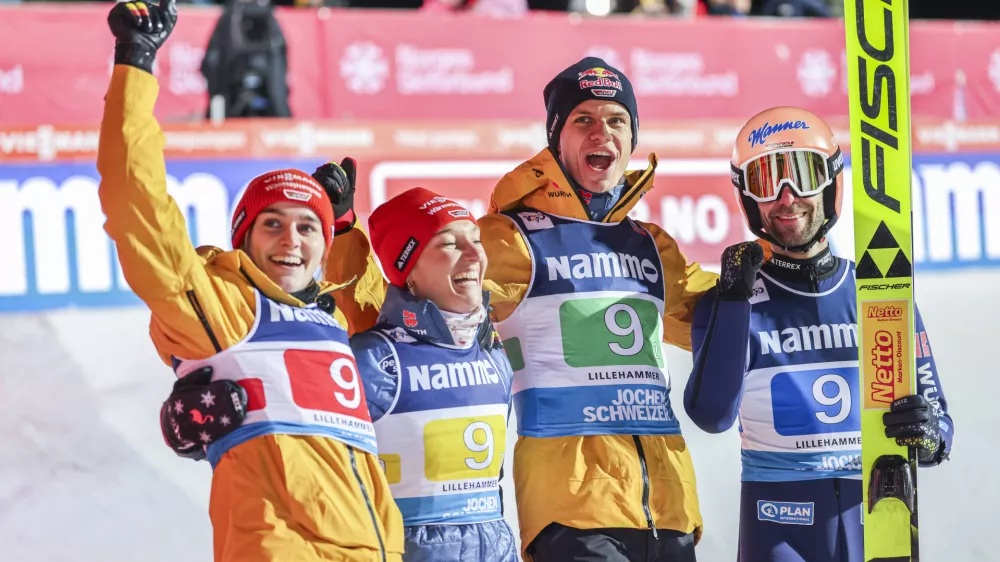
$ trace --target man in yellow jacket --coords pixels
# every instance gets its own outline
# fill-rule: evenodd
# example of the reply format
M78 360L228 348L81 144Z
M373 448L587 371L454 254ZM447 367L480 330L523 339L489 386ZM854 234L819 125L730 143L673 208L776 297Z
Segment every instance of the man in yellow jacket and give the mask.
M492 195L489 214L480 219L482 243L491 264L483 286L492 293L493 317L515 371L514 388L519 437L514 456L515 487L523 555L537 562L581 560L689 562L695 560L694 547L702 528L692 461L669 401L669 382L661 341L690 351L690 328L694 303L717 282L717 276L687 262L674 240L658 226L628 219L627 213L652 186L656 155L650 155L646 171L625 173L638 133L637 108L632 88L624 74L597 58L587 58L561 72L545 89L549 147L502 178ZM360 311L379 306L370 284L361 289ZM336 280L361 270L362 254L355 254L354 269L343 268L327 279ZM354 252L364 251L355 238L342 240Z
M313 281L313 275L326 257L335 271L344 265L329 252L337 217L328 194L316 180L299 170L275 170L251 180L233 218L233 251L192 247L181 210L167 193L162 131L152 113L159 87L150 70L157 50L166 40L178 18L173 0L165 0L158 6L139 2L119 3L111 11L108 22L116 38L115 64L105 103L97 166L102 178L98 194L107 219L105 229L114 240L127 282L152 311L150 334L161 357L182 377L213 368L216 381L246 390L245 424L207 447L213 470L210 508L216 562L301 561L400 561L403 548L403 522L376 456L374 432L345 327L358 331L369 328L375 317L344 300L352 297L336 284ZM205 425L205 436L239 420L203 414L231 397L204 392L200 404L170 404ZM362 258L347 264L360 272L375 264ZM381 284L376 270L362 277ZM351 291L362 295L370 290L360 287ZM334 310L332 300L346 305Z
M689 350L691 313L701 295L716 284L717 277L687 262L674 240L658 226L631 220L626 214L652 186L656 155L650 155L648 170L626 173L638 132L637 105L626 75L597 58L585 58L557 75L545 88L549 147L502 178L491 195L490 214L480 220L483 242L491 264L488 279L497 326L515 370L515 404L519 436L514 458L515 487L522 544L525 554L536 562L583 560L693 562L695 545L702 528L692 462L669 401L669 382L661 341Z

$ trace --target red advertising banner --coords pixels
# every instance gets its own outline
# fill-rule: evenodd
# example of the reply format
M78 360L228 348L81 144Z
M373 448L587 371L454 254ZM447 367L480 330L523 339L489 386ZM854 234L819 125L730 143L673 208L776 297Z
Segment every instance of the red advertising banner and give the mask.
M403 190L420 185L462 201L479 217L486 212L491 191L498 179L545 146L545 132L541 121L309 121L260 119L227 122L220 126L180 124L164 124L168 170L188 169L184 199L219 191L236 193L254 174L273 167L293 166L308 170L327 160L353 156L359 161L356 207L364 222L370 210ZM728 161L740 121L717 120L709 121L645 121L631 167L644 167L648 152L659 154L655 188L639 201L631 216L663 225L676 238L690 258L709 264L716 263L724 247L750 236L745 230L730 181ZM928 248L933 256L951 256L950 200L965 210L957 238L969 241L968 255L980 256L980 221L973 209L983 206L984 225L994 225L1000 174L992 160L1000 151L1000 121L955 122L923 118L914 121L914 139L916 188L926 196L927 220L939 234ZM101 221L97 205L95 161L99 138L98 127L41 126L0 129L0 214L13 213L7 218L16 221L20 211L42 204L43 199L26 196L2 176L41 166L78 170L64 181L77 190L82 172L86 177L94 220ZM991 227L982 240L1000 255L999 230ZM846 120L836 118L832 125L848 154ZM841 225L836 234L850 236L852 228ZM971 167L962 158L988 159ZM220 223L225 233L226 211L220 209ZM33 181L25 184L41 190L44 184ZM55 209L64 204L48 195ZM947 240L947 247L934 245Z
M839 20L581 18L562 14L532 14L522 19L493 19L480 16L318 8L276 10L288 44L292 114L299 119L388 119L399 120L540 119L543 112L541 90L557 71L586 55L598 55L627 73L635 87L643 120L743 119L766 107L785 104L802 106L829 118L847 114L843 22ZM99 122L114 46L104 22L109 5L103 4L20 5L0 8L0 126L46 123L91 124ZM957 120L991 118L1000 113L1000 27L994 22L911 22L911 86L913 115ZM215 7L181 7L180 23L157 61L162 90L156 113L165 123L199 120L208 104L199 67L219 10ZM41 37L60 37L60 41L35 41Z
M387 120L317 121L257 119L230 120L218 125L203 123L161 123L166 139L165 155L168 159L283 158L331 158L346 155L358 157L431 160L440 159L498 159L523 161L546 146L544 123L537 120L463 120L443 121ZM643 161L646 154L654 151L661 158L729 158L742 120L706 120L643 121L634 160ZM78 126L42 124L0 127L0 164L60 161L95 161L99 142L98 125ZM1000 152L1000 119L957 122L951 120L916 117L912 124L914 153ZM830 118L829 122L838 141L846 153L851 152L847 118Z
M107 28L106 19L110 4L58 3L0 7L0 126L48 123L94 124L100 122L104 98L113 64L114 40ZM156 114L163 122L193 122L204 118L208 103L205 80L200 71L206 48L220 11L213 7L181 7L178 26L158 56L153 70L161 82ZM279 10L277 15L288 43L290 102L299 116L315 118L325 115L322 87L324 69L318 56L324 25L313 10ZM59 38L39 41L38 37Z

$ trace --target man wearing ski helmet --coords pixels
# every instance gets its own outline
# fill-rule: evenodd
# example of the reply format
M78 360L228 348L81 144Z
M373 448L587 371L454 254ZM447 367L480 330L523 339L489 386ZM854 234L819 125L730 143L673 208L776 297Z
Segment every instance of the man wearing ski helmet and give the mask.
M863 548L859 378L854 262L832 255L825 235L837 222L843 196L843 157L830 129L819 117L796 107L773 107L753 117L744 125L735 143L731 165L733 181L748 227L762 240L737 244L724 250L719 284L696 307L692 331L694 367L685 390L684 405L691 419L706 432L719 433L729 429L739 415L742 444L742 480L739 558L744 561L807 562L862 562ZM954 429L941 388L922 319L916 311L918 394L896 400L884 418L886 435L902 445L916 446L921 466L935 466L948 457Z

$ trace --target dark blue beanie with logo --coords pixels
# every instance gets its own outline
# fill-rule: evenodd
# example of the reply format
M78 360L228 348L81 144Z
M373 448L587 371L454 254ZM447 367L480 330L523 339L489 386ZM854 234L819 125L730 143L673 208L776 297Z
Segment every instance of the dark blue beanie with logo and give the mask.
M586 57L561 72L545 86L543 93L547 114L546 127L548 138L548 146L554 155L558 155L559 138L567 117L576 106L587 100L613 101L623 106L630 115L632 134L632 152L637 145L638 131L638 116L636 100L632 86L625 74L598 57Z

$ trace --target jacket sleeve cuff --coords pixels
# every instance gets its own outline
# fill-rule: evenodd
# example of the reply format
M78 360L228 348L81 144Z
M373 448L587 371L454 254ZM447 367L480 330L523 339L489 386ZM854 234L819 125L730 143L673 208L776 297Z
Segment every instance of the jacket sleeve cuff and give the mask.
M335 219L334 224L334 232L335 236L347 232L355 226L356 222L356 216L353 209L349 209L345 214L340 217Z
M114 61L116 65L126 65L131 66L152 74L152 68L155 58L156 52L130 44L119 44L115 46Z

